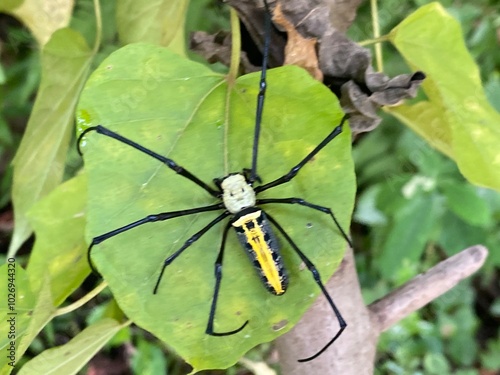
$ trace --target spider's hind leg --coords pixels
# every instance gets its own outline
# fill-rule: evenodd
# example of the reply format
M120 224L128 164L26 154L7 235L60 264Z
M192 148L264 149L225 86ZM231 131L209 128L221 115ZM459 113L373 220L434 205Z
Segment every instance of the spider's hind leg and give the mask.
M227 211L218 216L204 227L193 235L187 240L185 242L180 249L165 259L161 271L154 288L153 295L157 293L159 286L166 268L180 255L190 246L200 238L208 231L214 226L225 218L231 214Z
M339 330L327 344L315 354L309 357L297 360L300 362L307 362L316 358L320 355L332 344L333 344L346 328L347 324L335 304L332 298L324 286L321 280L320 275L316 267L298 247L282 227L273 217L266 213L267 217L282 234L304 263L312 274L315 282L320 288L332 309L339 323Z
M248 320L239 328L231 331L218 333L213 330L216 308L222 277L222 270L223 258L227 236L229 230L231 226L231 222L228 222L224 230L222 240L221 247L215 263L215 278L216 280L212 302L210 310L209 318L206 330L206 334L213 336L226 336L235 334L239 332L248 324Z

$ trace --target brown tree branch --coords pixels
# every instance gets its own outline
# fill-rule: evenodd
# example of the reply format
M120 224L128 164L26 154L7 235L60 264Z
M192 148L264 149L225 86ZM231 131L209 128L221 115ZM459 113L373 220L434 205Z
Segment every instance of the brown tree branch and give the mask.
M410 314L449 290L459 282L472 274L479 269L486 259L488 252L484 246L478 245L466 249L435 266L425 273L417 276L412 280L366 308L363 302L355 268L352 250L348 250L341 266L327 284L328 289L349 325L341 337L323 354L312 362L300 363L296 360L311 355L329 341L338 328L338 323L324 297L320 297L297 325L288 333L276 340L276 346L278 350L283 374L289 375L312 374L373 375L376 346L380 333Z
M371 325L370 317L361 295L361 291L356 271L352 249L348 249L340 267L326 285L326 287L348 324L347 328L335 343L328 350L313 361L302 363L297 362L297 360L311 355L320 349L332 338L339 328L337 320L325 298L321 295L305 314L300 322L289 332L276 340L276 346L278 350L282 372L287 375L312 374L354 374L359 375L370 374L369 369L374 360L377 336Z
M483 246L477 245L466 249L455 255L441 262L423 274L419 275L399 288L395 290L383 298L370 304L368 307L373 324L379 332L383 332L406 316L419 309L457 285L460 281L471 275L479 269L483 264L489 251Z

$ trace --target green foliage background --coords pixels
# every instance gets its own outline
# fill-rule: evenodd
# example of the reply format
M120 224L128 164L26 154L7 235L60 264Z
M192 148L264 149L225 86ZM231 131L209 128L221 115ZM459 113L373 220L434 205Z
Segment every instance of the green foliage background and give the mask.
M448 0L424 8L415 16L409 14L429 1L380 1L378 22L391 43L383 43L384 71L391 75L422 68L428 76L419 99L405 105L388 110L380 127L357 141L353 150L359 194L354 215L358 270L367 304L448 256L478 242L487 245L491 252L486 265L473 280L463 281L459 286L390 329L379 341L377 372L381 374L478 374L500 370L500 340L498 328L500 305L497 288L500 259L500 196L491 187L498 189L499 175L497 163L500 101L500 53L498 37L500 18L497 1L486 0L464 3ZM74 116L79 95L90 73L112 52L129 42L145 41L172 48L185 56L184 42L187 30L205 29L212 32L228 27L228 10L210 0L159 2L147 12L138 12L143 2L128 0L106 1L101 4L104 19L100 45L96 44L96 25L92 0L78 0L74 8L62 6L47 19L26 17L40 11L38 2L32 2L25 13L17 12L22 0L1 2L0 11L16 16L29 27L29 32L18 25L9 26L0 67L0 155L7 159L16 153L14 178L11 167L4 167L0 183L0 207L5 207L12 198L16 212L15 231L11 243L10 256L35 229L36 243L29 255L17 255L18 333L24 337L16 343L19 356L29 349L17 366L26 375L45 368L45 373L76 374L103 345L109 350L131 343L136 349L132 362L133 373L186 373L173 353L164 358L161 343L130 327L115 302L100 303L55 318L61 312L58 308L80 286L90 270L86 266L83 224L87 193L87 175L81 174L71 180L82 165L72 138ZM363 6L348 34L358 42L372 38L369 4ZM265 361L269 348L265 345L246 355L256 361ZM24 135L14 125L29 118ZM228 369L227 374L245 373L241 366ZM70 19L69 28L60 29L60 19ZM73 340L57 348L61 335ZM1 358L0 374L11 370ZM0 347L8 346L2 333ZM256 88L255 78L249 88ZM409 127L403 127L396 117Z

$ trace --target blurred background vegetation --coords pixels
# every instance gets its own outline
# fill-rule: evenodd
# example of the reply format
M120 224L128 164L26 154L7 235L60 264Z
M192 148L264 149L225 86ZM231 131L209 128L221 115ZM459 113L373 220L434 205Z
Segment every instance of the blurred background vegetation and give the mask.
M377 374L431 374L492 375L500 372L500 193L469 184L460 174L454 162L428 146L425 142L392 117L383 114L383 123L375 130L356 139L354 148L358 185L358 195L352 230L356 249L357 267L366 303L370 303L442 260L471 245L482 243L490 249L490 255L484 267L475 275L429 305L399 323L382 335L378 349ZM6 254L13 227L13 218L10 194L12 171L10 164L18 146L30 113L40 80L40 52L35 41L26 28L12 17L0 13L0 252ZM443 0L442 4L461 23L464 39L479 67L486 92L492 105L500 112L500 6L497 0L476 0L470 2ZM110 374L183 374L189 368L153 337L136 327L123 329L90 365L93 369L108 368ZM102 293L91 305L50 322L28 350L25 361L48 348L63 344L82 330L84 326L115 307ZM197 0L191 2L186 28L186 39L189 31L204 30L212 33L229 28L228 9L216 0ZM382 35L389 31L414 10L429 1L416 0L404 2L382 1L379 5L379 19ZM95 28L92 0L77 0L71 24L92 43ZM355 41L370 39L371 9L367 0L361 7L348 35ZM387 43L383 45L384 71L390 76L409 71L398 53ZM246 355L250 361L265 362L274 367L277 359L270 345L263 345ZM104 16L104 56L117 47L114 43L115 26L112 17ZM67 177L71 177L82 164L72 146L66 168ZM224 371L204 372L212 374L249 374L247 363ZM26 261L32 244L31 239L18 254L18 262ZM103 14L112 14L114 1L103 1ZM402 267L393 268L395 257L400 257ZM409 253L417 262L403 260ZM84 294L83 290L75 294L75 299Z

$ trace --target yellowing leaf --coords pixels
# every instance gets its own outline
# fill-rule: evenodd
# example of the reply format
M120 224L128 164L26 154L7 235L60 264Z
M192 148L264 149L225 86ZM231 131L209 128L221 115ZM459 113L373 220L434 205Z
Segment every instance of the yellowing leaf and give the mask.
M427 77L422 85L428 100L412 106L404 106L386 109L394 114L446 155L455 159L463 175L470 181L478 185L500 190L500 116L489 103L482 87L478 68L465 46L459 24L439 3L432 3L422 7L407 18L390 33L390 39L414 70L424 71Z
M181 55L185 54L184 37L184 22L189 0L158 0L152 1L122 0L117 3L117 25L120 38L123 44L128 44L138 42L146 42L164 46L169 46Z
M50 39L54 32L69 25L75 0L3 0L0 6L0 10L7 11L17 18L28 27L35 38L41 46L45 45Z

